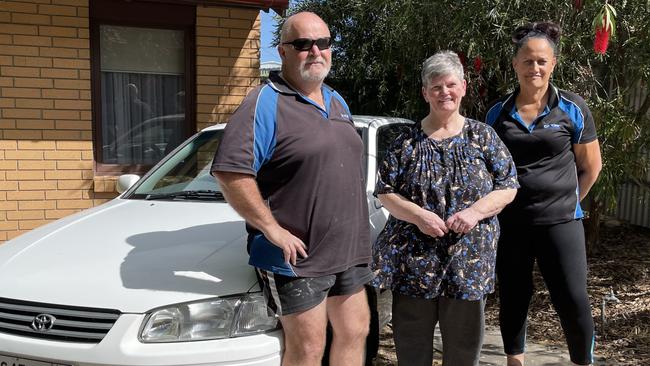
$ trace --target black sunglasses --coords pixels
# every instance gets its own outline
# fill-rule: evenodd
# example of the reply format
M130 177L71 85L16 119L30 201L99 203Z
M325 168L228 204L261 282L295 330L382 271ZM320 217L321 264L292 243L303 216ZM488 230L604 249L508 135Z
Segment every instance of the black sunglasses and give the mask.
M324 38L320 38L314 40L306 38L299 38L289 42L284 42L281 44L288 44L292 45L295 50L300 51L308 51L312 48L315 43L319 50L324 50L330 48L332 42L330 37L325 37Z

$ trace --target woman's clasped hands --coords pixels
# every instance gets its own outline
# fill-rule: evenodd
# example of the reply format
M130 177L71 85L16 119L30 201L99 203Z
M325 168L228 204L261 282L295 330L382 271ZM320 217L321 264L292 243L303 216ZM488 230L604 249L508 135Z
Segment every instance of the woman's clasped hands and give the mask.
M480 215L471 206L454 214L445 221L444 221L435 213L426 209L422 209L416 224L419 230L423 233L432 237L441 237L445 235L450 231L461 234L465 234L472 230L477 224L480 219Z

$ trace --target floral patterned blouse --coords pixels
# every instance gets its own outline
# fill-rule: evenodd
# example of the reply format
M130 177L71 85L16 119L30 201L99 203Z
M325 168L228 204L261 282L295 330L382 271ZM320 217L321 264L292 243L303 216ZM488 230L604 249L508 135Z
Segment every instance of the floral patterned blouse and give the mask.
M411 130L400 135L391 146L379 168L379 176L374 195L396 193L435 213L444 221L455 213L467 208L493 190L518 188L517 173L510 153L491 127L475 120L465 119L462 132L455 136L441 140L430 139L422 132L420 123L416 123ZM443 237L435 238L420 232L417 226L390 216L386 225L374 245L372 268L376 276L372 283L377 287L390 289L404 295L429 299L443 296L458 299L479 300L485 295L494 291L495 264L499 227L496 216L481 220L467 235L450 232Z

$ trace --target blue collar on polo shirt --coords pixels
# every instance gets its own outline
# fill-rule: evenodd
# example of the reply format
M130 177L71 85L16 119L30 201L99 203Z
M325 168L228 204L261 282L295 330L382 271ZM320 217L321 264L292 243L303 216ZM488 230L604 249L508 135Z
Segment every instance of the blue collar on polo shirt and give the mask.
M532 133L536 126L539 120L541 120L545 116L550 113L550 109L547 103L544 109L533 121L529 126L523 120L517 111L516 104L514 104L510 112L510 116L519 123L530 132Z
M293 88L280 76L279 72L275 71L270 73L267 83L276 91L283 94L290 94L298 96L306 102L314 106L322 113L325 118L329 118L330 108L330 104L334 91L332 88L325 84L321 85L321 90L325 107L325 109L313 100L305 96Z

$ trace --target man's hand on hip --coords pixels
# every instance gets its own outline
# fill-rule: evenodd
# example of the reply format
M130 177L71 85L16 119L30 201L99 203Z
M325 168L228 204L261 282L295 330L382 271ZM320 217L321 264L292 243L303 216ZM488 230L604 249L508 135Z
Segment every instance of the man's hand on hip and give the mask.
M279 226L264 233L266 237L269 241L283 250L285 262L296 265L298 255L304 258L308 257L306 250L306 246L302 240L292 234L287 230Z
M249 224L263 232L265 236L269 241L283 250L285 262L295 265L298 255L307 258L306 246L301 240L279 225L273 216L269 208L265 205L254 177L248 174L216 171L215 175L227 200L230 204Z

